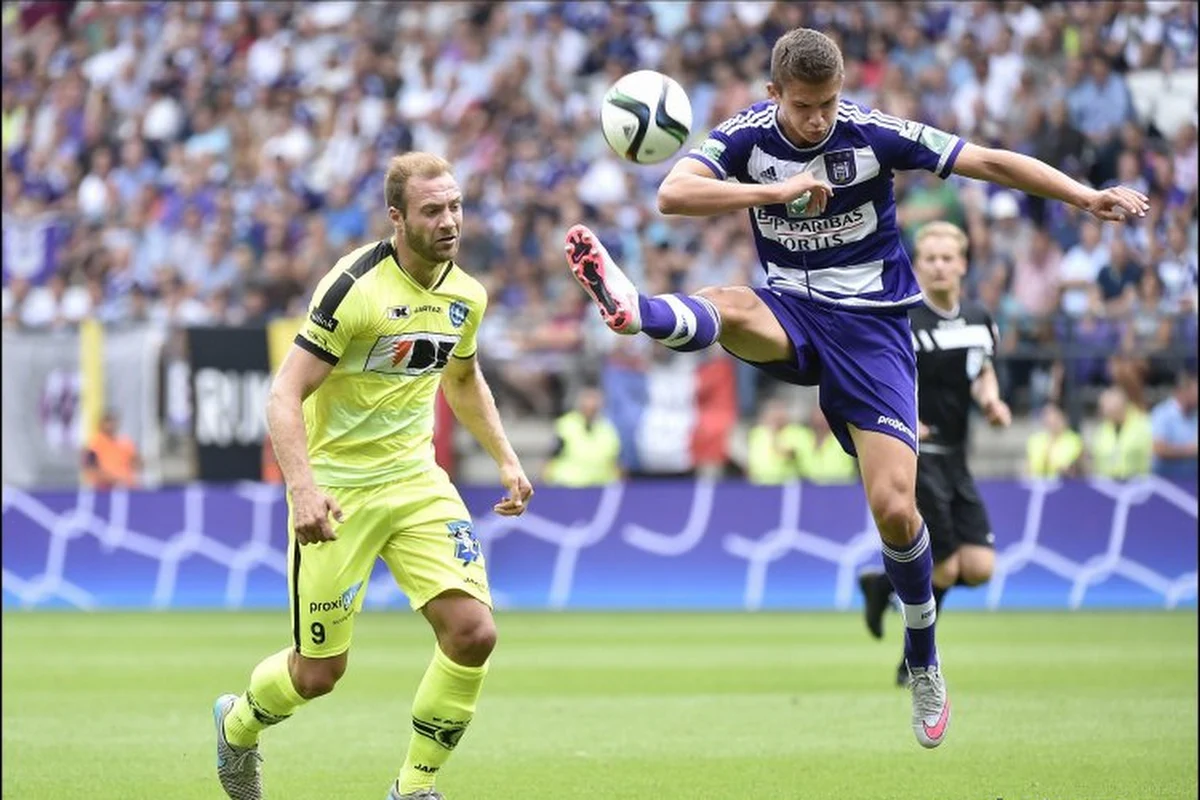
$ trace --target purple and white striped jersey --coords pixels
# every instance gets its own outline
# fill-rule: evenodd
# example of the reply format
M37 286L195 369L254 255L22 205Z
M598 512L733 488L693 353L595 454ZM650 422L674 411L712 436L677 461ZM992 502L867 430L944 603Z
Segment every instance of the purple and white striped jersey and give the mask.
M785 138L776 119L777 105L771 101L758 102L717 126L699 147L687 154L708 166L721 179L762 184L780 182L806 171L829 182L835 191L821 216L806 214L806 200L751 208L750 213L757 249L771 289L862 311L908 307L921 303L921 293L897 226L892 172L922 169L947 178L964 143L960 138L919 122L900 119L843 99L839 104L837 119L824 141L809 148L798 148Z

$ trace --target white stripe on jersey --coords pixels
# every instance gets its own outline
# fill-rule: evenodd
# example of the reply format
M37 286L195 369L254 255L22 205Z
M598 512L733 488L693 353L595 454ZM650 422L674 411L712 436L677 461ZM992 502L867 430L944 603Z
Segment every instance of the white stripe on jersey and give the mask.
M822 294L855 295L878 292L884 290L882 276L885 262L881 259L861 264L841 266L808 271L801 276L796 274L796 270L785 271L772 262L767 264L768 281L774 286L777 282L805 292L814 291Z
M809 298L836 306L851 307L867 309L882 309L905 308L920 304L923 300L923 295L919 292L898 300L873 300L855 297L839 297L829 296L817 291L811 290L800 281L792 279L768 279L768 288L777 292Z
M944 148L936 168L935 174L940 175L943 173L946 163L950 156L954 151L959 139L957 136L952 136L951 142Z
M773 105L765 109L748 114L744 112L726 120L717 126L715 130L727 135L731 135L741 130L751 128L762 128L769 127L774 121L776 106Z
M940 350L950 350L970 348L983 348L988 354L992 353L993 343L991 332L987 325L974 324L955 328L939 328L931 330L932 339Z
M892 130L898 133L912 130L920 124L892 116L876 110L865 112L855 107L840 107L838 113L838 119L856 124L867 124Z

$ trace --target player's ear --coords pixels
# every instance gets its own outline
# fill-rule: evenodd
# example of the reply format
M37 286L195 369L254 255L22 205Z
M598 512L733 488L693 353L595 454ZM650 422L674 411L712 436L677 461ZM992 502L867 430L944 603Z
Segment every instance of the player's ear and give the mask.
M779 87L772 81L768 81L766 85L767 96L773 101L777 103L782 103L782 96Z
M388 212L389 218L393 224L398 225L403 222L403 216L402 212L393 206L388 206Z

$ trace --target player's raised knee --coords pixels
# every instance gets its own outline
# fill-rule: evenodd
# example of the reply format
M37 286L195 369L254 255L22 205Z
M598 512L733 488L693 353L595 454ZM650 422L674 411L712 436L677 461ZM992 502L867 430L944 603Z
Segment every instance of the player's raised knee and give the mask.
M751 290L745 287L706 287L695 293L712 303L720 315L722 327L727 330L744 328L748 325L759 302Z
M441 637L440 644L444 653L454 662L466 666L479 666L485 663L495 648L497 641L497 632L494 620L490 615L481 615L462 622L454 626Z
M347 661L343 656L326 659L312 659L298 658L291 675L296 692L302 697L309 700L331 693L337 683L345 673Z
M973 554L968 558L961 559L959 574L960 581L969 586L976 586L988 582L993 575L995 562L994 553L986 551L977 554Z
M941 586L952 586L958 582L961 574L958 553L956 553L935 564L934 571L934 584Z
M913 499L900 491L878 491L869 500L873 516L882 538L892 546L906 546L914 540L919 532L918 517Z

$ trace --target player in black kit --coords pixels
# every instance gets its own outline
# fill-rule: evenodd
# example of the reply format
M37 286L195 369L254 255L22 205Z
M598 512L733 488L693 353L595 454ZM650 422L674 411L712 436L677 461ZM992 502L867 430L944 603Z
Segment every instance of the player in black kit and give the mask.
M966 444L971 404L976 403L993 426L1008 426L1012 412L1000 397L992 359L998 341L995 326L986 309L960 300L962 280L966 272L968 239L960 228L947 222L932 222L916 233L914 265L926 303L909 311L918 368L919 453L916 497L919 512L927 522L934 563L934 596L939 617L944 596L956 584L975 586L990 580L994 565L993 535L988 516L967 465ZM883 637L883 616L890 603L893 588L882 570L863 573L858 580L864 596L867 627L876 638ZM898 685L907 685L908 671L902 658L895 678Z

